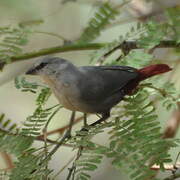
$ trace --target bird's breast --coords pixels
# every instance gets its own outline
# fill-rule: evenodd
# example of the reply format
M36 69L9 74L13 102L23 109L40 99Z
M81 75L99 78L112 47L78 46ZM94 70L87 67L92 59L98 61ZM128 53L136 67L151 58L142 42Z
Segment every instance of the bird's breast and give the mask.
M58 81L58 82L53 80L46 77L43 77L43 79L47 85L51 88L54 94L57 98L60 104L61 104L66 108L73 111L88 112L90 112L91 111L86 104L85 104L81 101L79 92L76 87L76 85L65 81Z

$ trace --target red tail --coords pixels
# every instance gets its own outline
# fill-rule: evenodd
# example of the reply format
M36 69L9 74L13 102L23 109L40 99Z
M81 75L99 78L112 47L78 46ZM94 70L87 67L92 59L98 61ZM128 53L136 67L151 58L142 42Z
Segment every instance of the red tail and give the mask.
M140 80L144 80L150 77L163 73L168 72L172 70L173 69L168 66L169 65L163 64L154 64L156 65L151 65L138 70L138 71L140 74Z

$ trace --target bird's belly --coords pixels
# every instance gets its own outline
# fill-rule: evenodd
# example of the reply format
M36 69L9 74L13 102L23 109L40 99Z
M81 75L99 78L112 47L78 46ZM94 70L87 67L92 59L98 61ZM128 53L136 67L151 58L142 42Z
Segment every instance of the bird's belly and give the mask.
M92 112L91 107L90 109L86 103L85 105L82 101L81 103L81 100L75 98L71 98L71 96L68 96L67 92L66 94L62 95L64 94L56 95L56 96L58 99L60 103L61 104L66 108L73 111L78 111L88 113L93 113L93 110Z
M58 90L54 88L52 89L55 95L59 101L60 103L61 104L67 109L74 111L78 111L88 113L94 113L90 107L86 104L82 102L80 98L77 96L72 95L73 91L67 88L62 88L59 90Z
M66 108L73 111L77 111L77 108L76 107L69 96L68 95L67 93L63 93L63 91L60 92L62 93L54 92L54 93L59 101L60 103L61 104Z
M79 92L75 92L76 87L75 89L72 84L61 83L57 83L59 84L54 83L54 81L46 77L43 77L44 80L46 84L50 85L49 86L52 90L54 94L57 98L60 104L61 104L66 108L73 111L78 111L88 113L94 113L94 112L90 106L88 106L88 103L84 103L79 96Z

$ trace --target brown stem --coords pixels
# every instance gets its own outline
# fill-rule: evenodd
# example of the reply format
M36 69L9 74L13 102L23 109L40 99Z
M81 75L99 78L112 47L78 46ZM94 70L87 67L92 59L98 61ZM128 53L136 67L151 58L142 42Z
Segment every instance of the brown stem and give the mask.
M135 49L140 49L144 48L137 45L139 44L135 41L124 41L124 42L117 46L107 53L104 55L107 56L113 52L119 49L121 49L124 51L122 52L127 52L126 55L130 50ZM178 47L180 47L180 44L178 44L174 41L161 41L159 44L154 47L155 48L175 48L175 46Z
M60 133L58 134L63 134L64 131L69 128L69 124L65 125L64 127L58 128L54 130L47 132L46 135L49 136L50 135ZM82 119L83 121L84 116L82 116L74 120L74 124L75 124L81 121ZM37 140L42 140L44 135L43 134L39 136L38 135ZM88 114L87 116L89 116Z

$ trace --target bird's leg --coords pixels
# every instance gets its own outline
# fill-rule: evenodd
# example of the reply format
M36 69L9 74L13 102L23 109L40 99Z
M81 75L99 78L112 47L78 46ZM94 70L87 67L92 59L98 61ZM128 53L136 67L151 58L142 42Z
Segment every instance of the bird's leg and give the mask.
M83 123L84 121L83 128L82 127L81 131L88 131L88 129L87 129L89 125L87 123L87 114L85 112L84 114Z
M71 137L71 132L74 121L75 117L75 111L73 111L71 115L69 126L69 128L66 133L65 135L67 139L68 138Z
M108 118L110 117L110 111L107 112L103 113L102 112L102 117L100 119L93 123L89 125L85 126L80 130L83 131L87 131L89 130L85 127L92 127L98 124L99 124L104 121Z
M110 111L103 113L101 118L95 122L89 125L90 126L94 126L98 124L99 124L104 121L108 118L110 117Z
M88 126L87 121L87 115L88 114L84 113L84 127L87 127Z

